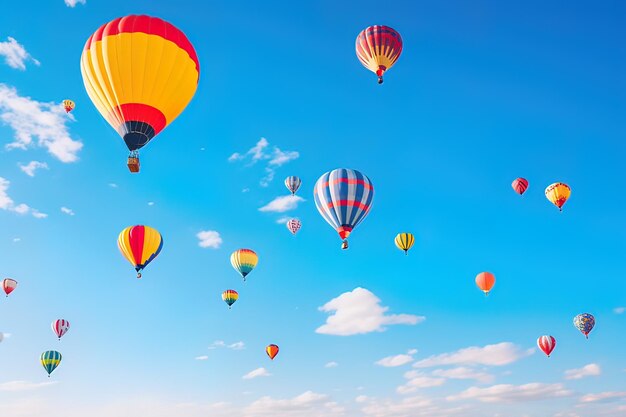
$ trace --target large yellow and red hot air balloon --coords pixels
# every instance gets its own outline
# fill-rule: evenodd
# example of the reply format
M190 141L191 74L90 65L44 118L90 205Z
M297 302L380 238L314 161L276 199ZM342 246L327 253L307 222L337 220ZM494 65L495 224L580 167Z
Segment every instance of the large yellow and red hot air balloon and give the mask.
M364 67L375 73L378 77L378 84L383 84L383 74L393 66L401 54L403 45L401 36L398 32L388 26L378 25L368 27L359 33L356 40L356 53L358 58Z
M137 272L137 279L142 277L141 271L153 260L157 257L161 250L163 245L163 239L159 232L155 229L148 226L138 225L125 228L119 235L118 240L118 247L123 255L133 266Z
M194 48L183 32L169 23L158 18L142 15L129 15L112 21L100 27L87 41L81 57L81 71L85 87L90 98L103 117L122 137L131 153L128 162L131 172L139 172L138 150L149 142L181 113L195 94L199 78L199 62Z
M546 188L545 193L547 199L553 204L561 211L563 206L569 198L571 194L571 190L569 186L564 183L558 182L550 185Z

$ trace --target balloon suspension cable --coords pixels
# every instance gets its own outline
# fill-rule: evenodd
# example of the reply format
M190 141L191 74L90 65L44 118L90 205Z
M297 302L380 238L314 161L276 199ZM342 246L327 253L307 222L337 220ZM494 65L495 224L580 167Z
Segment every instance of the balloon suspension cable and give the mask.
M129 157L132 158L138 158L139 156L139 151L137 150L132 150L131 152L130 150Z
M404 250L405 254L406 255L408 255L408 249Z

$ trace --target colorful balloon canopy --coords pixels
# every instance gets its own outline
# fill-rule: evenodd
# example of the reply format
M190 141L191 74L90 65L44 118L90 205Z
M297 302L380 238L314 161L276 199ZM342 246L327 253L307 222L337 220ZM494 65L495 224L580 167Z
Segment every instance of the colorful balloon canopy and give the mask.
M233 252L230 257L231 263L233 267L236 271L240 273L244 281L246 280L246 276L255 268L258 263L258 256L253 250L249 249L240 249Z
M558 182L550 185L546 188L545 193L547 199L557 207L561 210L563 206L569 198L571 194L571 190L568 185L560 182Z
M70 327L70 323L66 320L62 319L58 319L52 322L52 328L53 332L57 335L58 339L60 340L62 336L66 334Z
M541 349L549 358L556 345L556 341L555 338L549 335L543 335L545 336L540 336L537 340L537 344L540 349Z
M118 240L118 247L123 255L133 266L137 272L137 279L142 277L141 271L157 257L161 250L163 245L163 239L159 232L155 229L148 226L137 225L125 228L119 235Z
M41 363L44 368L47 372L49 376L59 365L61 361L62 357L60 353L56 351L46 351L41 354Z
M294 195L300 187L301 185L301 180L299 177L295 176L288 176L284 181L284 183L287 189Z
M487 296L495 284L495 277L493 273L487 272L481 272L476 276L475 281L479 289L485 293Z
M230 290L225 290L222 294L222 300L228 305L230 309L233 304L238 300L239 296L237 291L229 289Z
M358 171L349 169L336 169L322 175L317 181L314 188L314 196L316 207L322 216L337 232L343 241L342 248L347 250L348 244L347 239L355 227L361 223L370 211L374 195L374 187L368 177Z
M588 338L589 333L591 332L595 325L595 320L594 316L588 313L584 313L576 316L573 321L575 327Z
M9 278L5 278L2 283L2 287L7 297L15 290L18 284L14 279Z
M401 54L403 45L401 36L398 32L388 26L378 25L368 27L359 33L356 40L356 54L363 66L377 75L379 84L383 84L383 74L393 66Z
M272 360L275 358L279 351L279 347L278 346L274 344L271 344L266 347L266 352L270 359Z
M75 107L75 103L71 100L67 99L63 101L63 106L66 112L67 113L71 112Z
M528 181L526 179L519 177L514 180L511 185L515 192L516 192L521 195L523 195L527 189L529 185Z
M396 235L394 240L395 244L398 248L398 249L403 250L407 255L409 249L414 245L415 239L414 235L411 233L404 232Z
M137 151L148 143L181 113L195 94L199 78L199 62L194 48L183 32L171 24L158 18L142 15L131 15L115 19L103 25L87 40L81 58L81 72L85 88L94 105L105 119L122 137L133 157L137 157Z
M291 219L287 221L286 226L289 231L294 235L299 231L301 227L301 223L300 220L296 219Z

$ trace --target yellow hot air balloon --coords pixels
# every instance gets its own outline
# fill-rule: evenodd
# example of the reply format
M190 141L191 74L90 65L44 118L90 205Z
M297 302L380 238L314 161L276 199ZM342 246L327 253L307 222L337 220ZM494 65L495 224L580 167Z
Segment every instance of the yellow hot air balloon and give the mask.
M161 234L155 229L149 226L137 225L125 228L118 236L118 247L123 256L131 263L137 272L137 279L142 277L141 271L151 262L157 257L161 250L163 245L163 240Z
M398 249L403 250L407 255L409 249L414 245L415 239L414 234L405 232L403 233L399 233L395 238L395 243Z
M75 103L71 100L67 99L65 100L63 100L63 106L66 112L67 113L71 112L75 107Z
M569 198L571 194L571 190L569 186L564 183L558 182L550 185L546 188L545 193L547 199L556 206L557 206L561 212L563 206Z
M244 281L246 280L246 276L255 268L258 262L258 256L253 250L249 249L240 249L233 252L230 259L233 267L236 271L240 273Z
M116 19L100 27L87 41L81 57L81 71L86 91L99 112L124 140L131 153L127 164L131 172L139 172L138 150L150 141L182 112L195 94L199 77L199 64L196 52L184 33L169 23L155 17L132 15Z

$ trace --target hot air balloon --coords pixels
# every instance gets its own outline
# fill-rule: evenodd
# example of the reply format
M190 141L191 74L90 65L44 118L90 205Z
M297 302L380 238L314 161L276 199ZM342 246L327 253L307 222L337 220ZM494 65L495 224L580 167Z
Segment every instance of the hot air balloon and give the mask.
M2 283L2 287L7 297L14 291L18 284L14 279L9 278L5 278Z
M545 193L547 199L556 206L557 206L561 212L563 206L571 195L571 191L570 187L566 184L559 182L550 185L546 188Z
M137 279L142 277L141 271L152 261L157 257L161 250L163 245L163 240L161 234L155 229L147 226L139 225L126 227L119 235L118 240L118 247L123 255L133 266L137 272Z
M392 67L399 57L402 51L402 39L399 33L388 26L376 25L368 27L359 33L356 40L356 54L363 66L378 75L378 84L383 84L383 74Z
M595 320L594 316L588 313L584 313L576 316L573 321L575 327L588 338L589 333L591 332L595 325Z
M66 334L70 327L70 323L66 320L62 319L58 319L52 322L52 328L53 332L57 335L58 339L60 340L63 335Z
M516 192L521 195L523 195L527 189L529 184L527 180L521 177L519 177L514 180L511 185L515 192Z
M301 223L300 220L296 219L291 219L287 221L286 226L289 231L294 235L299 231L301 227Z
M492 273L488 272L481 272L476 276L475 280L477 287L482 290L487 296L495 284L495 277Z
M61 361L62 357L60 353L56 351L46 351L41 354L41 363L47 372L49 377L52 372L57 368Z
M225 290L222 294L222 299L227 305L228 303L229 309L230 309L233 304L238 300L239 296L237 291L228 289L230 290Z
M266 347L266 352L270 359L272 360L275 358L279 351L279 347L278 346L274 344L271 344Z
M63 106L66 112L67 113L71 112L75 107L75 103L71 100L67 99L63 101Z
M233 252L230 259L232 265L234 269L240 273L244 281L246 280L246 276L255 268L258 262L258 256L253 250L249 249L240 249Z
M370 210L374 195L374 187L368 177L358 171L349 169L336 169L322 175L317 181L314 188L314 197L317 208L322 216L338 233L342 241L342 249L348 249L348 237L356 226L366 217Z
M99 112L124 140L130 152L127 164L131 172L139 172L139 150L149 142L181 113L195 94L199 78L199 62L194 48L183 32L171 24L158 18L142 15L130 15L113 20L101 26L86 42L81 58L81 72L86 91Z
M404 251L406 256L408 254L408 250L414 245L415 239L412 233L403 232L396 235L394 240L396 245L399 249Z
M556 341L555 338L549 335L545 335L540 337L537 339L537 345L549 358L551 353L554 349L556 345Z
M294 195L300 187L301 185L301 180L299 177L295 176L288 176L284 181L284 183L287 189Z

